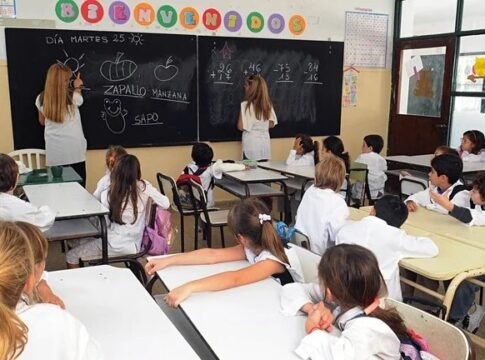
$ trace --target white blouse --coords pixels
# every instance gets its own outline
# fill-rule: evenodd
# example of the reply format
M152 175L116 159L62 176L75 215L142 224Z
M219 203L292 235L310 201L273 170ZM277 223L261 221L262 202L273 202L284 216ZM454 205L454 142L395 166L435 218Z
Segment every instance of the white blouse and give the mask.
M286 165L290 166L314 166L314 151L309 152L302 155L297 155L296 150L292 149L290 151L286 161Z
M253 105L251 105L249 109L246 110L247 101L242 101L240 111L243 125L242 144L243 153L245 154L248 159L257 160L265 159L270 160L271 158L271 146L269 132L269 120L273 121L276 126L277 122L277 118L273 108L269 119L257 120L255 114Z
M46 160L47 166L52 166L73 164L85 161L86 155L87 143L83 132L79 108L83 102L83 97L78 92L74 92L72 98L73 104L71 108L71 112L66 115L62 123L54 122L47 118L45 120L45 128L44 133L46 152ZM40 94L36 99L35 105L40 112L43 113L43 107L40 102Z
M277 262L283 265L289 272L295 282L303 282L303 272L297 255L294 249L284 249L286 254L288 258L289 264L285 263L272 254L269 250L263 250L257 255L250 249L244 247L245 254L247 259L250 264L254 264L266 260L272 260Z

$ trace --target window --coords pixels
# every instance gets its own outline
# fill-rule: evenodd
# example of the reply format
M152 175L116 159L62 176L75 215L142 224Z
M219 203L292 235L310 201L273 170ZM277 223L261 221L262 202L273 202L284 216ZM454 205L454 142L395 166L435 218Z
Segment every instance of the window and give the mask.
M475 129L485 132L485 97L455 97L452 118L452 129L449 143L451 147L456 148L460 145L460 140L464 131Z
M464 0L464 4L462 26L462 30L468 30L485 29L485 1L481 0Z
M401 30L400 37L407 37L445 33L449 33L454 32L456 19L457 0L406 0L401 2L402 6L401 19ZM476 0L476 2L484 0Z

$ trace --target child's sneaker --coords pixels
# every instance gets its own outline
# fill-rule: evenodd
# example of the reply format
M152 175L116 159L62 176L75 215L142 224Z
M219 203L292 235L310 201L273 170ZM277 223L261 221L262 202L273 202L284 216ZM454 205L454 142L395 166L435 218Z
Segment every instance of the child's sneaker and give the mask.
M475 303L470 309L466 318L468 318L468 324L466 324L464 319L464 325L468 325L463 327L465 328L464 329L472 333L476 333L478 330L483 319L485 315L485 307L478 305Z

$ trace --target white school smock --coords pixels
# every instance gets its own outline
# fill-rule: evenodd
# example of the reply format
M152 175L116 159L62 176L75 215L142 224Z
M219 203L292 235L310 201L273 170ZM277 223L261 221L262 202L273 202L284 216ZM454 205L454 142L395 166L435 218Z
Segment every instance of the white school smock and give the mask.
M297 210L295 228L309 237L311 250L320 255L324 253L327 248L334 245L336 233L344 224L349 215L349 211L347 205L342 197L337 193L330 189L321 189L311 185L305 192L302 200Z
M23 305L19 304L16 311L21 320L26 324L29 330L27 343L18 360L36 360L40 359L59 360L93 360L104 359L100 347L90 335L84 325L67 311L62 309L56 305L46 304Z
M95 191L93 192L93 196L97 198L100 202L102 192L103 192L109 188L110 184L110 179L111 173L107 170L105 175L98 181Z
M58 123L54 122L47 118L45 120L45 128L44 133L46 152L46 160L47 166L53 166L73 164L85 161L86 157L87 143L82 129L80 113L78 107L82 105L83 101L82 95L75 91L72 96L73 105L70 113L66 114L63 123ZM36 97L35 105L42 114L43 108L40 103L40 95Z
M423 190L408 197L404 202L412 201L416 203L417 205L425 207L430 210L438 212L442 214L448 214L448 211L439 205L434 202L431 198L429 192L431 188L426 188L428 189ZM452 203L458 206L468 208L470 204L470 198L469 191L463 190L454 195L454 196L451 200ZM459 185L463 185L463 183L459 180L451 186L444 192L449 196L453 190L453 188ZM437 186L432 189L433 192L438 193Z
M358 316L363 313L362 309L357 307L349 310L342 314L334 321L334 325L330 333L325 330L315 330L304 337L295 352L301 359L322 360L326 360L330 359L335 360L401 360L400 347L400 341L390 327L381 320L368 316Z
M49 229L55 221L55 213L47 206L42 206L38 208L27 202L22 200L15 196L7 193L0 193L0 220L7 221L22 221L27 222L36 226L43 232Z
M170 205L169 199L163 195L147 181L143 180L138 182L139 194L138 193L137 209L138 215L137 219L133 224L134 218L134 209L130 201L122 213L122 220L125 224L119 224L111 221L106 217L107 224L109 253L114 255L119 254L132 254L137 253L140 249L141 242L145 225L146 204L150 198L158 205L167 210ZM108 189L101 194L101 203L108 208L110 208L108 194Z
M485 212L479 205L475 205L475 209L470 209L472 220L468 225L471 226L485 226Z
M240 111L243 126L242 141L242 149L247 158L254 160L271 159L271 146L269 132L269 120L273 121L276 126L277 123L277 118L273 108L271 109L271 113L269 119L265 119L257 120L255 114L253 104L247 111L246 108L247 101L242 101Z
M353 244L362 246L373 252L378 261L379 267L388 288L388 296L398 301L402 301L402 296L399 273L399 261L404 258L418 258L433 257L438 255L439 249L431 239L424 237L418 237L409 235L403 230L389 225L383 220L374 216L367 216L359 221L351 222L344 225L337 234L336 239L336 245L343 244Z
M242 171L246 169L244 164L229 163L225 163L219 158L215 163L209 166L203 173L199 175L203 188L206 193L207 199L207 207L209 208L215 206L215 202L213 193L213 189L211 186L212 178L221 179L224 172L237 171ZM195 173L199 167L193 162L186 167L189 168L191 174Z
M267 250L263 250L257 255L250 249L244 247L246 258L250 264L254 264L264 260L272 260L277 262L283 265L289 272L294 282L303 282L303 272L297 255L294 249L284 249L289 261L289 265L285 263L279 259Z
M290 150L290 151L286 161L286 165L291 166L314 166L314 151L309 152L302 155L298 155L295 149Z
M368 153L361 153L354 162L367 164L368 174L368 181L370 193L373 199L377 198L379 192L383 194L384 192L384 186L387 179L386 170L387 172L387 162L383 157L378 154L374 152Z
M467 162L476 162L485 161L485 151L481 150L478 154L468 153L470 152L466 151L461 152L461 155L462 161ZM461 151L459 150L458 150L459 152Z

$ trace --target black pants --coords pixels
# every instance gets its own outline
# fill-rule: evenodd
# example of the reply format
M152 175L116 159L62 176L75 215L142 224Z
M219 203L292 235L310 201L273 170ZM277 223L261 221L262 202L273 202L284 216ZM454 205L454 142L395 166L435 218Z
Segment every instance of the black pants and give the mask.
M62 166L68 167L66 166L71 166L74 170L82 179L82 180L81 184L84 188L86 184L86 163L84 162L81 162L77 163L64 165Z

